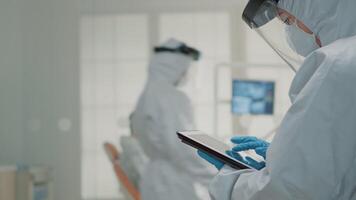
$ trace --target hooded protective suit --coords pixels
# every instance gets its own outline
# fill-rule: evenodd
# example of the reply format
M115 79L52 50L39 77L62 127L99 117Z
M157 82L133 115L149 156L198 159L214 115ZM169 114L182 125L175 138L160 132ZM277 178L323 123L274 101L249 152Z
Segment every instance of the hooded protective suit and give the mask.
M214 175L214 169L209 166L203 161L196 158L195 151L180 142L176 135L176 130L193 130L194 126L192 108L189 100L187 96L176 88L177 85L185 74L193 60L189 57L178 53L156 53L153 57L149 66L149 76L146 85L131 119L132 128L138 140L142 146L150 161L142 174L140 186L141 194L143 200L178 200L185 199L194 200L199 199L195 189L195 183L199 183L207 188L205 195L209 197L207 187ZM181 43L174 40L170 40L162 46L169 48L177 48Z
M356 0L281 0L279 6L290 12L309 27L315 33L320 37L323 47L315 51L308 56L297 73L290 89L290 97L293 104L284 119L267 153L266 168L260 171L252 172L247 170L237 171L224 167L213 180L210 190L212 197L219 200L284 200L288 199L317 200L336 199L334 200L356 199L356 88L356 16L355 12Z

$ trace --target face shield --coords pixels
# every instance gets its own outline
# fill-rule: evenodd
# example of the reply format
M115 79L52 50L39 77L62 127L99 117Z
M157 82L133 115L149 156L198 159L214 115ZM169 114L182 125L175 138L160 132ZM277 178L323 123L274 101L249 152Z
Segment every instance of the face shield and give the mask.
M291 48L290 34L287 36L288 26L294 26L298 20L293 16L284 11L278 7L278 0L250 0L245 9L243 13L243 20L249 25L251 29L255 30L280 57L291 67L294 72L298 71L299 68L304 61L304 57L296 53L296 51Z

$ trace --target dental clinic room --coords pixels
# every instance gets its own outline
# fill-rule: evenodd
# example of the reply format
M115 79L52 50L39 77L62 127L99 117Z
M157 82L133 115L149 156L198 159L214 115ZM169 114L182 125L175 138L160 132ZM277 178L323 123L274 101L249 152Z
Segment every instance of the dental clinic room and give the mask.
M356 89L356 20L354 0L110 0L0 0L0 200L297 200L356 200Z

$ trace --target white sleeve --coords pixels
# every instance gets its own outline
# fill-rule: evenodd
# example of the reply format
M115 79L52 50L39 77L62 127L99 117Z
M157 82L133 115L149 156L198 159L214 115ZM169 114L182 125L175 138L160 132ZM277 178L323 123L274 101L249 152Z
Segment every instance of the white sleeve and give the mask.
M236 170L229 167L225 166L213 180L210 186L210 194L212 199L217 200L245 200L256 199L255 197L261 195L261 191L268 185L270 179L266 169L260 171L250 170ZM276 196L270 196L265 193L262 199L274 199Z
M218 175L212 181L209 189L211 197L214 200L230 200L234 187L234 186L238 179L241 174L249 172L245 170L240 170L240 171L233 169L232 168L228 166L224 166L220 171Z

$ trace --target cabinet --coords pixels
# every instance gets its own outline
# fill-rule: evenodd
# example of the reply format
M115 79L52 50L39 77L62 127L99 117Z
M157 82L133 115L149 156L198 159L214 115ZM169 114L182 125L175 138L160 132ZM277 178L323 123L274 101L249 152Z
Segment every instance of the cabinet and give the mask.
M53 183L50 168L46 167L26 167L21 169L18 167L14 166L12 167L0 167L0 200L52 200L52 185Z

